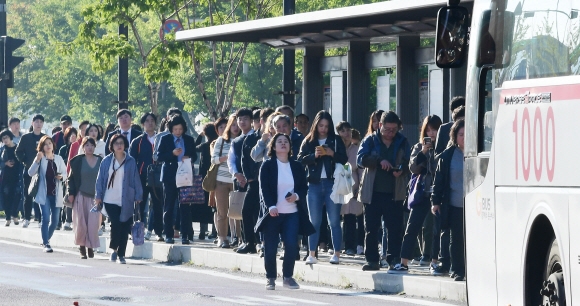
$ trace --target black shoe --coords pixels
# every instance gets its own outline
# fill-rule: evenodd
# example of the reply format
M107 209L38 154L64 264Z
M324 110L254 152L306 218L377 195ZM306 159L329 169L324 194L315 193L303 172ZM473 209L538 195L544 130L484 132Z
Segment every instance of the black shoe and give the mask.
M182 239L182 245L189 245L190 243L188 239Z
M362 268L363 271L376 271L380 270L380 266L378 262L367 262Z
M165 243L170 244L174 244L174 239L172 238L166 238L165 241Z
M230 244L227 240L225 241L223 241L219 246L220 248L229 249L231 245Z
M239 248L236 252L236 253L241 254L257 254L256 247L254 244L245 244L245 245Z
M463 281L465 280L464 276L458 275L460 274L456 274L455 278L454 276L454 281Z
M206 237L205 233L203 233L199 235L198 238L200 240L205 240L206 238Z
M212 233L206 237L209 239L216 239L217 237L217 233Z
M232 242L231 241L230 246L234 246L234 247L239 245L240 242L238 238L234 238Z

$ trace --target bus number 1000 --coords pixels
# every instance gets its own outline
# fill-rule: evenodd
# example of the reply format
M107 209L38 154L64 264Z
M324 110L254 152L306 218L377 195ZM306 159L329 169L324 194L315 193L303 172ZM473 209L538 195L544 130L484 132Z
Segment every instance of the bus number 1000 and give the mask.
M544 167L544 160L548 179L551 183L554 177L555 161L555 131L554 114L551 105L547 110L547 114L544 120L542 117L542 112L540 107L536 107L532 120L528 107L524 108L521 118L518 115L518 110L516 110L513 125L513 131L515 135L515 178L519 180L520 168L520 162L524 180L527 182L530 176L532 159L533 160L534 172L537 181L541 180Z

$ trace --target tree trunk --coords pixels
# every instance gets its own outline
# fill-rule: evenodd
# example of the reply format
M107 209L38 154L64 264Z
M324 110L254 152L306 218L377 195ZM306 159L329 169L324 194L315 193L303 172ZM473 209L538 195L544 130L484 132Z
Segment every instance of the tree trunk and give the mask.
M150 97L150 102L151 112L155 114L156 115L158 115L158 93L159 95L160 84L158 83L151 82L148 86L149 93Z

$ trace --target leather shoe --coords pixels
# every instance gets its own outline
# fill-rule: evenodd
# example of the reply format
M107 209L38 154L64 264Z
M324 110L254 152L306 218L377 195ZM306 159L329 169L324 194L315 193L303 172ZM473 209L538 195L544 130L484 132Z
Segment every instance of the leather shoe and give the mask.
M170 244L174 244L174 239L172 238L166 238L165 241L165 243Z
M182 239L182 245L189 245L190 243L191 242L187 239Z
M380 270L380 266L379 263L375 262L367 262L362 268L363 271L376 271Z
M239 254L255 254L257 253L255 245L249 244L245 244L244 246L239 248L236 252Z

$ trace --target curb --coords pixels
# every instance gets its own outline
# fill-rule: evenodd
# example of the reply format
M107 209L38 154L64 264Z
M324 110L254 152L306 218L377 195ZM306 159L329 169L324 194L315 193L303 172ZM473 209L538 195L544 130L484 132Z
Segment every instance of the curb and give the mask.
M412 274L404 275L395 275L389 274L385 271L371 272L362 272L358 266L346 265L333 265L321 262L314 265L307 265L297 260L294 271L294 277L299 281L307 281L344 288L356 288L394 294L402 293L413 296L460 302L466 302L466 282L456 282L446 277L436 277ZM204 247L195 243L191 246L172 245L147 241L141 246L134 246L130 241L127 246L127 256L135 258L150 259L163 262L190 263L194 265L240 271L257 274L265 274L263 259L255 255L240 254L211 247ZM17 226L4 227L0 229L0 238L16 240L34 244L41 244L40 229L36 227L36 223L32 223L28 229ZM76 248L73 242L73 232L55 231L50 242L52 247ZM108 253L107 247L109 238L101 235L98 253ZM282 261L277 260L279 275L282 270Z

